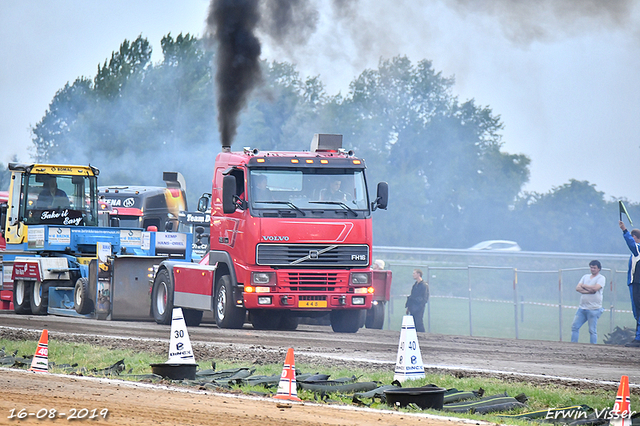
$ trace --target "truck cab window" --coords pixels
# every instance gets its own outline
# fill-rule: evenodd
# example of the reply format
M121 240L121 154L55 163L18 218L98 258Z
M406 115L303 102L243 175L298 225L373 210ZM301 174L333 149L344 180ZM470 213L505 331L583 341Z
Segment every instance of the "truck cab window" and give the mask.
M364 177L364 171L360 169L338 168L339 169L303 168L296 169L290 168L252 168L249 173L249 178L251 190L250 205L252 213L257 216L290 215L295 214L300 216L331 217L348 213L353 217L366 217L369 213L368 199Z
M31 174L25 181L25 198L22 200L25 224L46 224L95 225L97 220L97 189L95 177L39 174Z

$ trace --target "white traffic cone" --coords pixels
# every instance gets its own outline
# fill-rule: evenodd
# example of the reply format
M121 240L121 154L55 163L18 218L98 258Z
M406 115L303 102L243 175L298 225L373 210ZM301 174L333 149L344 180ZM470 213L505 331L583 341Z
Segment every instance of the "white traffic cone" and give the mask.
M35 352L29 371L44 372L48 372L48 330L44 329L41 334L36 351Z
M274 398L278 399L294 401L301 401L301 399L297 397L297 387L295 375L295 371L294 352L293 348L289 348L285 360L277 392Z
M172 314L171 332L170 341L168 364L194 364L196 363L182 310L181 308L174 308Z
M397 356L397 360L394 373L394 380L401 382L408 380L412 380L425 377L424 368L414 323L413 316L409 315L403 316L402 327Z

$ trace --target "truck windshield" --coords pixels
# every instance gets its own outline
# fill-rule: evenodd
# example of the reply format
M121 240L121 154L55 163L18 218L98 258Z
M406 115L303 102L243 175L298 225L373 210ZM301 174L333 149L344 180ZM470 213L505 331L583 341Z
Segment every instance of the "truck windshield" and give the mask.
M22 207L22 220L29 225L40 224L86 226L97 226L97 181L94 176L35 174L29 174L26 182Z
M335 212L342 212L348 214L352 217L363 217L368 215L369 207L364 170L360 169L328 169L307 168L295 170L287 169L250 169L250 200L251 210L263 216L268 216L274 212L285 209L298 215L316 217L328 212L335 217Z

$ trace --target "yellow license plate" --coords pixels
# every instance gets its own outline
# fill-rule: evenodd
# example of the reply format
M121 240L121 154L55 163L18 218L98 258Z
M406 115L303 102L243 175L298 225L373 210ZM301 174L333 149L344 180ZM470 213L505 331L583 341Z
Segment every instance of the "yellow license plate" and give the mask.
M309 301L299 301L298 307L301 308L326 308L327 306L327 301L324 301L313 300Z

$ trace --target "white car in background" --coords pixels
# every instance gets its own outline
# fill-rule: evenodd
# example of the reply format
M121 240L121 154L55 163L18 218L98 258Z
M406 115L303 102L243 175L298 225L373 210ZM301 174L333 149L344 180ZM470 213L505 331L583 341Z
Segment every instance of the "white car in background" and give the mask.
M479 250L502 251L521 251L521 247L517 243L513 241L503 240L487 240L479 243L469 248L469 250Z

